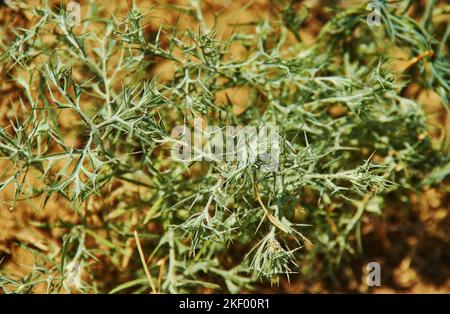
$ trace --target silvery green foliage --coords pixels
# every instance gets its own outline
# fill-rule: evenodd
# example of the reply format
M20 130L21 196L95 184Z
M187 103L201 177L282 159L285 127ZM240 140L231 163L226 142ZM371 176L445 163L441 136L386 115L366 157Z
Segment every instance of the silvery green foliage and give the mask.
M364 7L342 12L324 26L316 44L310 47L288 43L287 34L302 23L284 10L283 23L263 21L251 32L236 32L226 40L220 40L203 25L202 31L158 30L150 40L144 31L146 15L134 7L124 19L104 17L92 1L88 14L76 30L68 24L64 10L57 12L48 6L29 8L39 18L30 29L16 29L16 41L2 43L0 60L8 75L21 88L20 113L0 130L0 155L9 161L10 170L1 177L0 190L13 185L16 198L9 203L13 209L18 200L43 197L42 207L51 195L62 196L79 215L79 225L56 224L66 230L61 253L51 258L34 249L38 261L29 278L21 279L1 273L0 284L5 291L29 292L35 282L47 282L49 292L56 292L70 281L81 291L106 291L94 269L99 260L108 262L118 269L133 231L137 229L151 258L150 271L154 278L160 278L158 291L171 293L193 291L202 287L236 292L258 279L276 280L280 276L309 270L312 266L318 274L335 268L347 254L354 251L363 215L380 214L386 193L417 186L435 166L446 162L431 146L422 109L414 100L403 97L401 91L405 81L389 69L375 47L350 49L353 45L371 43L373 34L366 30ZM188 124L199 117L218 127L258 125L277 126L280 134L279 168L271 172L263 171L258 159L243 164L225 160L185 163L170 160L171 129L178 125ZM108 199L108 185L114 181L128 182L141 192L140 198L113 208L104 208L103 225L91 226L85 222L89 213L82 209L99 194ZM383 24L392 41L399 41L416 53L418 43L433 44L426 29L411 33L417 24L405 15L394 15L384 9ZM148 284L138 256L134 254L128 267L122 270L124 281L114 292L130 289L139 292L148 291ZM248 108L240 115L233 113L231 98L224 103L216 102L217 93L229 88L249 89ZM440 65L449 62L442 55L434 61L429 85L448 93L448 68L442 72ZM174 78L166 82L148 74L153 62L170 61L175 65ZM74 141L67 141L67 128L61 125L60 117L69 113L73 117ZM229 57L232 43L245 47L245 54L235 61ZM357 26L365 32L349 44L347 39ZM123 219L135 212L140 219L135 225ZM24 178L36 176L42 184L31 186ZM313 265L317 255L324 257L323 269ZM26 69L28 76L24 77L18 69ZM90 275L81 280L82 270ZM339 108L339 114L334 114L332 108ZM197 9L196 17L203 20Z

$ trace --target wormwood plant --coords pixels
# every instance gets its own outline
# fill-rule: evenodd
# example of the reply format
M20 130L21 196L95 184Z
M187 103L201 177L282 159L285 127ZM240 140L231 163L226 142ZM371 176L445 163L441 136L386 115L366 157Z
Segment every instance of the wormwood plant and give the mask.
M176 293L206 289L234 292L251 288L254 282L274 282L297 273L316 276L331 275L361 243L362 216L381 214L386 194L420 188L424 182L437 184L448 175L448 159L442 149L433 148L422 109L415 101L404 96L404 87L412 82L438 91L447 110L449 67L446 48L450 27L433 23L432 17L448 12L448 6L437 6L430 0L422 23L409 17L406 12L412 2L382 2L382 26L372 29L367 26L365 4L346 10L331 8L334 16L322 29L314 45L304 45L297 31L307 17L308 10L296 8L295 2L278 1L279 16L251 25L237 25L230 38L219 38L203 18L200 1L192 1L192 6L180 9L198 20L200 27L184 30L177 26L163 25L151 35L146 30L152 14L134 6L124 17L110 16L91 0L80 26L69 25L64 7L53 7L45 1L38 7L19 6L35 15L31 27L2 31L0 63L3 79L15 83L21 95L11 101L11 109L0 127L0 155L5 163L0 178L0 191L13 191L13 197L1 201L13 213L21 206L30 206L37 211L45 211L55 204L65 204L59 211L76 212L76 219L32 223L47 233L56 228L64 230L61 244L46 252L25 243L20 244L34 254L35 262L25 277L5 272L0 272L0 285L5 292L32 292L39 286L52 293L65 291L96 292L163 292ZM220 126L275 126L280 129L279 168L270 172L261 171L265 161L253 160L244 163L222 160L178 162L171 159L170 150L175 140L170 131L178 125L192 126L194 118L202 118L206 124ZM165 62L176 70L168 81L153 74L154 66ZM246 110L237 114L235 101L228 91L246 90ZM393 48L402 50L410 61L399 70L389 53ZM240 56L232 56L231 51L240 47ZM14 33L14 40L7 41L9 31Z

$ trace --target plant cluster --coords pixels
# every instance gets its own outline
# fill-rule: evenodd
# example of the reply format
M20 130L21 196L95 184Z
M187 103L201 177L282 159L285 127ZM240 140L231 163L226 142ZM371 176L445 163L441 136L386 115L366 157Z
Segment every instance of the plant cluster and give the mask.
M20 4L20 9L35 14L31 27L14 29L14 41L0 41L0 71L4 80L13 81L21 95L10 103L14 111L0 126L0 155L5 165L0 174L0 192L13 189L13 198L1 200L14 213L16 206L31 206L37 211L45 210L56 199L63 200L67 207L58 210L76 212L76 220L34 224L44 231L61 228L65 231L60 244L51 254L24 244L35 256L35 264L25 278L0 271L0 287L6 292L31 292L38 285L44 285L47 292L159 292L178 293L206 289L235 292L250 288L257 281L276 283L280 277L291 277L295 274L330 275L351 254L361 247L361 228L364 216L381 214L387 195L441 182L450 173L444 144L436 148L429 135L425 112L415 100L405 96L404 90L411 82L438 92L447 111L449 89L448 24L434 23L432 17L447 13L449 8L430 0L421 22L407 16L412 1L382 2L381 27L368 28L365 5L344 10L330 5L334 17L325 24L313 45L304 44L297 32L308 16L308 11L293 1L277 1L278 15L254 25L237 25L229 38L219 38L203 17L200 1L194 0L183 11L198 20L199 28L184 30L177 26L163 25L150 35L147 29L152 14L133 6L123 18L108 15L93 1L89 1L80 26L69 25L64 6L53 6L44 0L39 8ZM182 162L171 160L172 129L179 125L191 125L197 117L217 127L263 125L280 129L279 168L263 172L264 161L237 162L224 160ZM175 68L172 77L165 81L153 73L154 65L164 62ZM229 91L245 91L247 106L239 113ZM395 48L404 52L410 60L399 69L390 53ZM238 56L230 54L232 49L242 51Z

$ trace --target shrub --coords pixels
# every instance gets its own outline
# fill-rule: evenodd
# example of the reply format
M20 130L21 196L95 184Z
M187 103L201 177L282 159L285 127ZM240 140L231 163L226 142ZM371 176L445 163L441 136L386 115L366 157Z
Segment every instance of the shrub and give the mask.
M228 38L220 38L203 18L199 1L192 1L192 6L184 13L197 18L199 27L185 30L180 27L164 25L150 34L146 29L151 13L133 6L124 18L112 17L91 2L80 26L70 25L63 7L52 7L47 2L35 8L22 4L21 10L34 13L33 26L16 29L13 42L3 42L0 60L4 75L18 86L20 96L11 102L15 112L0 129L0 154L6 162L0 181L0 190L14 189L14 198L3 201L13 210L27 200L37 211L46 210L50 203L65 204L59 211L75 212L76 216L37 225L44 232L63 229L62 242L52 254L23 243L35 256L35 265L26 277L1 272L0 284L5 292L31 292L36 285L44 283L48 292L70 291L93 292L189 292L205 289L234 292L251 288L256 281L276 283L279 279L300 272L304 276L331 276L340 264L361 245L362 216L381 214L388 195L402 194L409 189L419 189L425 184L437 184L448 175L448 160L444 151L433 146L423 110L412 97L405 96L405 87L413 83L437 90L447 108L449 66L445 44L449 32L438 32L440 39L430 35L442 25L432 23L431 17L442 9L429 5L423 25L406 15L406 2L381 4L381 27L369 28L365 6L345 10L329 7L334 17L324 25L312 45L304 44L297 32L307 17L307 10L298 8L294 2L276 2L276 15L255 25L238 26ZM170 132L177 126L193 127L194 120L200 118L206 124L224 128L228 126L258 126L277 127L279 137L278 168L264 171L264 160L250 158L240 162L222 159L174 161L169 153L175 140ZM391 61L394 47L403 52L410 61L401 65ZM169 79L155 75L155 64L175 69ZM239 92L242 98L232 97L233 92Z

